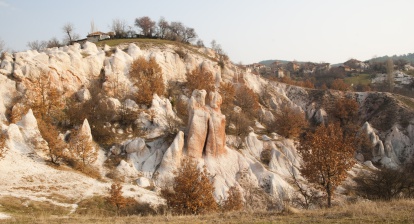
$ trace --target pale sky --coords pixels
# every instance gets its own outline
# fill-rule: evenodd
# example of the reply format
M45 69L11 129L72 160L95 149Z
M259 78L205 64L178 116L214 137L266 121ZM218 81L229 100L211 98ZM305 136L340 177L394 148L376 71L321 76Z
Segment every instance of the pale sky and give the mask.
M189 0L72 0L0 0L0 37L9 49L19 51L26 50L27 41L46 40L56 36L60 41L65 37L62 28L65 23L70 22L75 26L75 32L84 37L89 33L92 19L99 31L107 32L113 19L125 20L132 27L136 17L148 16L157 22L162 15L168 21L180 21L186 26L194 28L199 36L208 47L214 38L234 62L251 63L269 59L274 59L338 63L353 58L364 60L377 56L414 53L414 0L408 0L253 0L211 0L207 1Z

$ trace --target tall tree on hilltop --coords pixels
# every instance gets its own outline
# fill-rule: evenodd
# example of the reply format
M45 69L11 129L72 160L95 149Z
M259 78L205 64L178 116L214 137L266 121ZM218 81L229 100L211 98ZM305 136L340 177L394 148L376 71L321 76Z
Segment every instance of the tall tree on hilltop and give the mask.
M158 34L157 34L159 38L164 39L166 36L169 28L169 24L168 21L166 21L164 17L161 17L158 22Z
M67 35L66 41L64 41L68 44L69 44L73 41L79 38L79 37L80 36L75 33L74 32L75 29L73 24L71 23L66 23L62 28L63 32Z
M142 31L142 34L147 37L152 37L155 31L155 24L157 24L148 17L149 16L143 16L145 17L136 18L135 22L135 26L139 27Z
M3 40L1 38L0 41L0 57L3 52L4 50L5 52L5 44Z
M300 171L305 178L309 181L317 184L323 188L327 195L328 208L332 205L331 201L333 192L336 188L346 177L346 172L351 169L355 162L354 155L355 149L354 138L348 135L344 135L342 129L338 123L335 124L321 125L312 133L308 133L300 142L300 146L298 151L303 160L303 164Z
M119 38L123 38L126 37L127 33L127 28L128 26L126 21L125 20L115 19L112 22L111 28L114 33L115 31L115 37Z

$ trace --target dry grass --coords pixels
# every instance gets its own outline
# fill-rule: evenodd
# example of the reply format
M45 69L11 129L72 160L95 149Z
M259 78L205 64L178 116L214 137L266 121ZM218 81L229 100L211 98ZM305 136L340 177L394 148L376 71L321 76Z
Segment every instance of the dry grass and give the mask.
M137 38L134 38L130 39L113 39L100 41L95 44L99 47L103 47L105 45L109 45L107 46L114 47L123 44L127 44L134 43L138 45L141 49L148 49L154 47L164 48L168 45L171 45L177 47L177 50L181 50L183 53L187 53L182 49L186 49L188 51L206 58L209 58L210 60L218 62L219 61L215 58L210 57L206 54L202 53L198 51L199 47L196 46L175 41L159 39L153 39ZM108 54L112 54L111 50Z
M77 213L69 215L66 212L60 213L64 215L57 216L55 213L45 212L38 212L32 213L28 211L22 212L9 212L14 218L5 222L20 223L106 223L110 224L115 223L411 223L414 219L414 200L400 200L388 202L359 202L355 204L342 205L329 209L324 209L307 211L303 211L295 214L280 212L241 212L217 213L199 216L173 216L169 214L153 216L129 216L117 217L104 215L100 212L92 212L84 215ZM4 203L0 210L7 213Z

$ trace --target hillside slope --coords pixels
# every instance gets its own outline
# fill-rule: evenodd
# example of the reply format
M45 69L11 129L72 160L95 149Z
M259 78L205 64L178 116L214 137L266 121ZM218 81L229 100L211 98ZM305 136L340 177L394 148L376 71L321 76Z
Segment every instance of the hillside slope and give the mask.
M366 160L392 167L402 164L414 154L414 127L412 99L384 93L356 93L307 89L271 81L245 71L227 61L220 65L220 56L210 49L193 47L184 48L173 44L152 44L141 45L132 43L111 48L107 46L100 48L90 42L82 46L78 44L59 48L48 49L44 52L29 51L5 55L0 64L1 82L0 99L0 122L9 150L0 162L2 173L0 177L4 184L0 189L0 196L24 197L33 200L41 200L75 209L77 201L95 194L105 195L112 181L124 180L124 194L132 196L137 200L149 202L154 205L163 203L157 192L162 187L169 183L183 156L192 153L190 135L211 136L215 148L221 138L225 143L216 154L200 148L199 166L204 165L213 177L216 200L226 198L229 187L236 186L245 193L253 189L258 189L279 201L292 197L295 188L288 183L292 172L297 172L296 167L300 167L300 159L297 155L295 141L275 134L266 134L258 120L255 126L251 127L246 137L242 139L229 133L223 135L215 132L203 132L201 116L209 117L206 127L225 128L213 119L222 119L221 100L205 99L207 93L190 92L184 87L178 89L178 97L171 95L164 97L154 96L151 107L137 104L131 96L137 92L129 74L130 64L139 57L154 58L161 68L165 84L185 83L187 73L200 65L212 72L217 88L223 81L239 86L247 86L260 96L266 96L266 105L260 105L259 113L263 120L273 120L272 111L278 111L284 105L303 111L309 120L323 123L326 113L336 100L347 95L356 100L360 106L361 129L367 132L374 147L370 158L359 158L362 165ZM33 87L46 72L50 87L55 86L64 98L78 97L80 103L88 101L94 82L99 81L102 99L97 103L104 104L108 113L116 115L126 108L136 112L138 117L125 125L120 125L118 121L109 120L106 125L114 140L108 144L102 144L99 150L100 157L94 165L101 173L101 181L73 171L69 168L57 169L47 164L44 149L48 147L38 130L36 120L30 109L20 121L12 121L9 115L35 91ZM189 114L196 117L181 129L170 132L171 120L181 120L176 108L176 99L182 99L190 106ZM266 164L260 159L263 150L271 150L270 162ZM120 159L113 167L103 166L104 162L116 158ZM54 194L62 194L69 199L64 201L54 200ZM138 128L145 131L138 134L130 130ZM91 124L93 139L98 137ZM205 145L205 139L193 144ZM150 186L154 186L153 191L145 190Z

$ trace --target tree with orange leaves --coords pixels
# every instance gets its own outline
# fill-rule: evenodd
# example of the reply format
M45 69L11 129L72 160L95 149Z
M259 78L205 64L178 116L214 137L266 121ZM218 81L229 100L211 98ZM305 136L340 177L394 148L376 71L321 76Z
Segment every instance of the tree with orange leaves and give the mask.
M185 158L182 162L174 178L172 189L167 188L161 189L161 195L166 199L168 207L174 212L178 214L195 214L193 215L203 214L216 211L218 209L218 205L213 196L214 190L213 182L211 184L209 175L205 167L202 169L197 168L197 164L196 161L190 158Z
M331 207L332 194L336 188L346 177L346 172L351 169L355 163L354 154L355 150L354 138L348 135L344 135L342 129L338 123L333 124L321 125L316 128L315 132L307 134L301 141L298 151L303 160L303 164L301 170L301 174L310 182L318 184L323 188L327 195L327 199L328 207Z
M152 102L153 96L155 94L160 95L158 96L164 95L165 90L165 86L162 73L162 69L156 61L155 58L150 58L148 62L144 57L140 57L132 62L129 72L129 74L135 85L138 89L138 91L136 95L136 99L138 103L143 104L150 106Z
M111 205L116 206L117 210L117 215L119 215L119 213L120 209L124 208L128 203L128 202L127 198L123 197L122 194L122 185L119 183L113 183L109 192L110 193L110 197L107 198L107 200Z
M191 94L193 90L197 89L202 90L200 89L205 89L208 93L215 90L215 82L213 74L208 70L202 67L198 67L186 74L187 80L187 88L189 88Z

